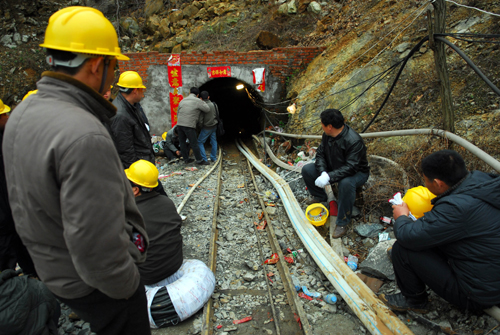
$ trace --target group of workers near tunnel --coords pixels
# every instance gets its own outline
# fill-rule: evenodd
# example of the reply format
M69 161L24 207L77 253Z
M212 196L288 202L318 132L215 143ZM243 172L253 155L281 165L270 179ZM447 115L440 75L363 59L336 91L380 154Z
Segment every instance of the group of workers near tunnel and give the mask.
M56 334L60 301L66 304L98 334L150 334L150 327L172 325L188 317L182 306L176 305L174 297L188 298L187 287L173 288L174 284L193 273L193 286L205 292L202 304L191 309L193 314L208 300L215 287L215 275L200 261L198 266L205 275L197 275L190 262L182 257L181 218L159 182L145 120L138 103L144 95L142 81L132 72L122 74L119 81L120 93L112 105L104 95L112 83L117 60L129 60L121 52L113 25L98 10L88 7L67 7L52 15L45 33L44 47L52 70L43 73L37 85L38 91L20 103L9 118L10 108L0 103L0 125L2 144L0 191L1 224L0 239L0 305L5 306L15 296L15 309L0 310L0 328L14 334ZM424 158L421 165L426 188L435 195L432 209L413 222L407 204L393 205L394 229L397 238L391 256L400 293L379 296L393 310L426 312L428 308L427 287L463 310L477 312L500 303L500 259L495 251L500 249L500 180L499 176L476 171L468 172L461 156L453 150L441 150ZM360 136L346 124L341 112L328 108L319 115L324 133L314 163L304 166L302 174L311 196L309 203L326 202L325 186L336 183L338 187L338 223L334 233L335 238L345 235L351 220L356 190L368 180L369 170L365 144ZM210 106L197 97L196 89L179 106L178 134L181 154L185 162L190 162L186 142L188 138L198 164L204 164L203 150L196 150L193 118L181 119L182 110L198 109L198 113L208 113ZM7 261L10 252L27 275L20 276Z

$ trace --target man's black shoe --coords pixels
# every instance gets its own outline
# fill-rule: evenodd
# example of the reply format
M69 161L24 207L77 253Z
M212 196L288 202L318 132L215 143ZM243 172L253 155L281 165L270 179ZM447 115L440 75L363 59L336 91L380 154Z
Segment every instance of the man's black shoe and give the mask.
M419 313L426 313L429 311L428 307L428 303L427 294L423 294L421 297L415 298L409 298L405 297L402 293L400 293L389 295L382 294L378 297L389 307L393 310L398 311L408 311L410 310Z
M196 162L197 165L209 165L211 164L207 161L201 160L203 161Z
M186 161L184 161L185 164L189 164L195 161L194 159L190 158Z

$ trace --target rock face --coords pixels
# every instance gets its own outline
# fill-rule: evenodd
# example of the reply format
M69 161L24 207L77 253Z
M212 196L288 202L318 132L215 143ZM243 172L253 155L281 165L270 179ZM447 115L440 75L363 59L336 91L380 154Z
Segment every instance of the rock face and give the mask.
M145 8L144 10L146 17L148 17L158 13L163 9L163 1L161 0L146 0Z
M257 45L260 49L266 50L273 49L273 48L278 47L280 42L278 36L270 32L266 31L261 31L257 37L256 41Z

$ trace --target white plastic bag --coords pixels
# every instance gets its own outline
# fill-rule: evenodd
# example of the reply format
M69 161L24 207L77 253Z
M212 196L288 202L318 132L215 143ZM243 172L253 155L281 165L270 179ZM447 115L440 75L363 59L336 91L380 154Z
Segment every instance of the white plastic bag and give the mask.
M158 328L152 318L150 310L153 299L160 288L166 287L173 305L181 321L187 319L201 309L211 296L215 288L215 277L213 273L202 261L193 259L186 259L183 263L179 270L171 276L155 284L145 286L148 305L148 312L151 328Z

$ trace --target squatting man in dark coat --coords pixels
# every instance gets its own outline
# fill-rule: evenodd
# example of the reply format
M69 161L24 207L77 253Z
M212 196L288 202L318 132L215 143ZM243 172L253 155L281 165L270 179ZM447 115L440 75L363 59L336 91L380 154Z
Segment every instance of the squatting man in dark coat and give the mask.
M424 177L425 185L436 197L430 202L435 206L416 222L409 218L409 209L405 203L393 206L394 230L397 240L393 246L391 255L397 282L401 292L396 294L379 296L392 309L400 311L412 310L418 312L426 312L428 308L427 287L447 301L462 309L476 312L500 304L500 259L497 254L500 249L500 177L478 171L468 172L463 159L457 152L450 150L443 150L434 153L423 159L421 165Z
M352 210L355 202L356 188L362 186L367 180L369 176L369 167L366 154L366 147L361 137L344 122L344 118L340 111L333 109L327 109L320 114L322 128L324 132L321 143L317 150L315 164L305 165L302 170L304 181L312 197L308 200L309 204L328 201L324 187L329 184L338 183L338 212L337 225L332 237L339 238L347 233L347 225L351 222Z
M158 181L158 169L148 161L140 160L131 165L125 172L131 184L137 205L144 219L150 242L146 261L138 266L142 282L145 286L150 308L150 324L152 328L174 325L195 313L201 309L213 292L215 287L215 278L213 272L201 261L192 259L188 260L183 260L181 227L182 221L172 200L154 191ZM190 277L188 273L194 274L195 281L185 279Z

